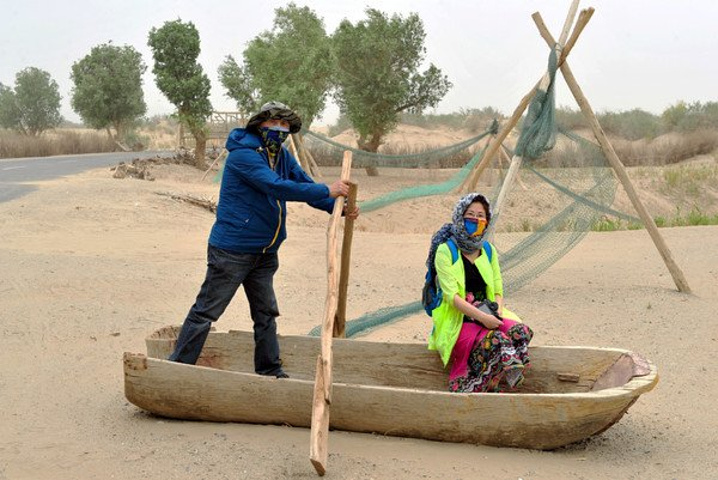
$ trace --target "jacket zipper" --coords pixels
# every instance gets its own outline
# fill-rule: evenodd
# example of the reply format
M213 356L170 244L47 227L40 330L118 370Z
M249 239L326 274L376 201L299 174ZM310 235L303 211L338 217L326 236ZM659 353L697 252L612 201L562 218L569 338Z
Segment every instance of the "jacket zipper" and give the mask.
M267 249L273 246L276 241L282 225L282 208L281 203L278 199L277 204L279 208L278 225L273 238L270 244L264 248L262 253L266 253Z
M277 240L282 224L282 208L280 200L276 200L279 210L278 221L278 225L273 238L269 245L263 249L262 253L266 253L267 249L271 248ZM268 164L273 171L278 161L271 162L271 157L267 151L266 156ZM277 156L281 155L281 150Z

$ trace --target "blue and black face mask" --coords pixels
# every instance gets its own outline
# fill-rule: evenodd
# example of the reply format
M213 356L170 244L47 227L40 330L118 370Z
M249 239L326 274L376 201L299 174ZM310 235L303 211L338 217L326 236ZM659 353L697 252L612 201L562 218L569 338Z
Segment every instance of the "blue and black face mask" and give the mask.
M276 155L280 150L283 143L288 137L290 132L289 128L278 126L272 126L270 127L260 127L259 132L263 143L267 149L272 155Z

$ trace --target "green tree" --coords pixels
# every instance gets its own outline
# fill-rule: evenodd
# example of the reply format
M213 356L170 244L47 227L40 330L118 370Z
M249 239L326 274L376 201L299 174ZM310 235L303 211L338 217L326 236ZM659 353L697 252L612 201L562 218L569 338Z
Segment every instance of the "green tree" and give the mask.
M130 46L119 47L108 43L93 47L90 53L72 66L71 78L74 83L72 95L72 106L75 112L79 114L84 123L96 129L105 129L110 137L116 139L123 139L130 128L147 111L142 88L142 74L147 70L140 53ZM116 137L112 136L111 127L116 131Z
M288 105L297 112L302 119L304 128L309 129L314 119L318 118L325 107L327 95L331 86L332 73L334 68L330 39L327 35L323 21L308 7L297 7L293 2L286 7L276 9L272 29L261 33L250 42L244 52L244 63L254 86L260 94L259 104L272 100L277 100Z
M669 131L677 129L679 125L683 123L689 111L689 107L684 101L680 101L673 105L667 108L662 112L661 116L665 129Z
M49 73L34 67L29 67L16 74L16 78L14 91L10 88L0 84L0 126L12 129L29 136L36 136L49 129L56 127L63 121L59 111L61 98L58 85L51 77Z
M629 140L636 140L644 138L653 139L661 132L661 122L658 116L638 108L629 111L613 112L606 112L598 115L598 119L601 125L606 132L611 134L618 135Z
M361 150L376 152L385 136L396 127L401 112L421 113L426 108L436 106L453 85L433 63L424 72L419 72L426 52L424 45L425 33L422 21L417 14L411 14L405 18L395 14L390 18L378 10L370 8L366 10L367 19L354 25L347 20L342 21L332 37L337 66L335 98L342 113L348 117L359 136L358 145ZM376 174L376 169L366 169L371 174Z
M590 126L580 110L572 108L569 106L562 106L555 109L555 120L557 124L566 129L571 130L586 128L590 128Z
M207 135L206 121L212 111L209 95L211 86L209 79L197 61L200 51L200 41L198 31L192 22L184 23L180 19L167 22L160 28L152 28L149 34L148 45L153 49L154 65L153 70L157 87L163 92L170 102L176 106L180 123L188 128L195 140L195 157L196 165L201 168L204 164Z
M704 104L698 101L690 104L681 101L676 104L667 108L661 115L662 120L667 130L672 130L684 132L692 132L701 129L715 129L718 125L718 102L707 102Z
M20 114L15 99L15 95L13 89L0 83L0 127L10 129L16 129L19 122Z
M225 95L235 101L241 117L245 119L258 110L260 103L260 94L253 85L252 78L245 66L240 66L236 61L233 56L228 55L218 69L220 83L224 86L227 91Z

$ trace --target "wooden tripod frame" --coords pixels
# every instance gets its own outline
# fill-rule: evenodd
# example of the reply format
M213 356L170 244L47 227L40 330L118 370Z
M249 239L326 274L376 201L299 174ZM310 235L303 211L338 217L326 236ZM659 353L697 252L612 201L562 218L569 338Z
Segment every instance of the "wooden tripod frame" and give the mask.
M683 273L673 258L670 250L659 232L654 220L640 200L623 164L620 160L600 125L596 116L576 80L566 60L569 53L594 12L592 7L581 12L570 36L568 36L578 8L579 0L573 0L558 42L551 35L538 12L534 13L532 17L542 37L551 49L556 47L559 53L558 66L577 103L592 129L595 137L641 219L668 269L678 290L689 294L691 290ZM548 71L531 91L522 99L507 123L486 151L481 161L467 177L459 189L464 192L473 191L481 175L507 135L515 126L537 91L548 86ZM512 188L522 162L522 158L514 155L503 185L494 206L494 217L488 235L492 234L508 194Z

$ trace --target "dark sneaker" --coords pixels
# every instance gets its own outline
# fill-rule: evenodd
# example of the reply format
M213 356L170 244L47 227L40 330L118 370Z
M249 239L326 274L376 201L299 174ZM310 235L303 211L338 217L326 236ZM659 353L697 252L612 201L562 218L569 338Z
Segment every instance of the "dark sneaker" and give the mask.
M282 371L281 371L275 375L277 379L278 378L289 378L289 375L286 373Z

